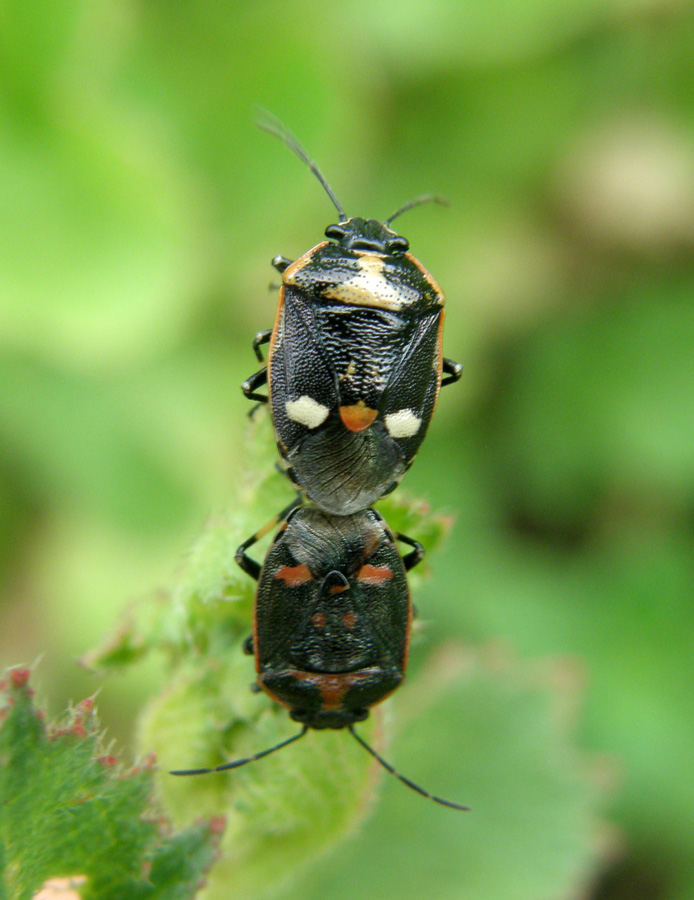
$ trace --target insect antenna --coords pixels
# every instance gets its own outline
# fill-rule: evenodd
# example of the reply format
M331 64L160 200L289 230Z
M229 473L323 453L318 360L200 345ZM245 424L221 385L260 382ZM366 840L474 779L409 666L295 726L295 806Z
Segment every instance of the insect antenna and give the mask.
M260 759L278 750L303 737L308 730L308 726L304 726L300 732L292 736L265 750L248 757L240 759L211 768L204 768L185 770L177 770L169 772L172 775L181 776L206 774L224 771L230 769L237 768Z
M389 227L391 222L396 218L405 212L415 207L431 202L446 206L449 205L449 201L445 198L439 195L425 194L410 201L401 207L384 222L385 227Z
M340 224L347 220L346 214L316 163L312 161L308 154L293 134L282 122L269 112L259 108L257 112L256 124L261 129L275 136L284 142L309 168L318 179L338 211Z
M462 811L469 811L469 808L436 796L430 793L418 785L395 770L396 769L384 759L362 738L357 733L351 724L349 730L357 742L369 752L388 772L396 777L407 786L423 796L443 806Z

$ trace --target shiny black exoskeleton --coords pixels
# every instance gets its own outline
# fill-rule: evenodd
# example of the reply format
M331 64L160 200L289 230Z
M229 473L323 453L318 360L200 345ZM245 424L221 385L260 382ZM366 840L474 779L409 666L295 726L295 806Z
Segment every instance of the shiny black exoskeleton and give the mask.
M257 687L288 709L292 719L302 724L302 731L256 754L211 768L176 771L172 774L189 775L224 771L258 760L303 737L309 729L347 729L376 760L409 787L440 804L460 810L467 808L433 795L394 770L353 728L372 708L400 685L405 674L413 611L406 574L424 556L420 543L390 530L379 513L368 507L398 484L420 447L443 385L459 379L462 367L441 356L444 296L429 272L408 252L409 242L389 227L395 216L430 197L412 201L384 222L347 217L319 170L293 137L276 121L261 125L279 137L314 171L339 211L339 222L326 228L327 239L294 262L279 256L272 262L283 277L274 329L259 333L252 345L262 363L261 345L269 342L268 363L242 386L247 397L270 405L280 455L292 481L316 506L294 508L296 503L238 547L236 561L257 583L253 631L245 647L256 659ZM247 549L284 518L262 566L246 554ZM403 558L397 550L396 539L412 547ZM268 396L256 392L267 383Z
M414 548L402 559L395 544L395 537L379 514L370 508L346 517L333 516L315 508L298 508L291 513L278 532L261 568L245 551L256 539L255 535L241 546L236 558L243 569L258 580L252 640L259 686L274 699L290 709L291 718L312 728L342 728L366 718L370 707L382 700L402 682L406 665L412 610L406 572L423 557L422 545L398 534L398 538Z
M340 221L325 229L327 238L294 262L277 256L272 264L283 274L275 326L257 335L253 346L261 362L260 345L270 343L267 364L243 384L245 396L260 402L269 402L279 451L291 481L322 509L344 516L368 507L395 487L411 464L425 436L441 387L459 379L462 367L441 355L445 297L434 278L409 251L408 241L389 227L396 215L430 197L413 201L385 222L355 217L348 219L322 176L293 138L275 128L269 128L312 167L338 209ZM269 396L257 392L266 383Z
M256 658L257 686L290 711L291 718L303 725L299 732L260 752L210 768L176 770L174 775L197 775L226 771L257 761L302 738L309 729L343 728L390 773L419 794L449 808L465 811L469 808L434 795L398 772L356 732L354 725L368 717L370 708L384 699L404 680L413 610L405 573L424 557L420 543L390 530L380 514L370 508L349 516L334 516L315 508L298 508L290 512L279 530L262 566L246 554L247 549L268 531L271 522L238 547L236 558L241 567L258 582L254 612L254 630L245 647ZM410 545L412 549L402 558L395 545L396 538Z

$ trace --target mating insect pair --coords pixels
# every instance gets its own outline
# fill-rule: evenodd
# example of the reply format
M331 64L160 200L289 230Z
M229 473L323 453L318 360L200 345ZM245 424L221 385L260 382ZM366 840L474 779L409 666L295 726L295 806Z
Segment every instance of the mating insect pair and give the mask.
M434 197L422 197L405 205L385 222L347 217L325 179L295 138L275 119L267 119L259 125L284 141L315 173L339 212L339 223L327 227L325 240L294 262L279 256L272 263L283 276L275 326L257 335L252 346L262 362L261 345L269 343L268 363L241 386L247 398L270 405L280 457L292 483L316 505L289 512L262 567L245 552L268 528L263 529L239 547L237 562L258 581L250 652L254 652L259 686L304 725L300 733L258 754L211 769L185 770L173 774L196 774L233 768L257 760L302 737L308 728L346 728L386 769L423 795L458 810L467 808L434 796L396 772L354 731L354 725L401 683L405 672L412 614L406 571L422 559L423 549L415 540L396 535L412 548L403 559L397 551L394 535L371 504L394 489L410 466L424 438L442 386L459 380L463 367L441 356L444 295L434 279L408 251L409 242L389 227L397 215ZM269 394L258 393L265 384Z

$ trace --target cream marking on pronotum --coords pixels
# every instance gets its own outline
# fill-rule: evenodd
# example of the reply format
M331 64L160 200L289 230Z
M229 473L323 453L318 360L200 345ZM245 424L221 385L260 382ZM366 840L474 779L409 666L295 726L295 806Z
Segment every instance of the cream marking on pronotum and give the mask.
M329 408L319 403L308 395L303 395L297 399L285 402L285 409L288 417L293 421L310 429L314 429L321 425L326 419L329 414Z
M412 410L408 409L403 409L385 416L384 420L387 431L393 438L404 438L411 437L417 433L421 425L422 420L414 414Z
M385 261L380 255L364 254L357 259L359 271L351 277L324 290L324 297L351 305L376 307L392 311L397 311L417 301L417 294L403 285L393 285L384 275ZM406 293L412 293L411 299L407 297Z

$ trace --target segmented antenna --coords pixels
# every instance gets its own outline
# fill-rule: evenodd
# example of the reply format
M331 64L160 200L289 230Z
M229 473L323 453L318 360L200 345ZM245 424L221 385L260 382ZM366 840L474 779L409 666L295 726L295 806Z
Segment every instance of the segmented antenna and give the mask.
M469 811L469 807L463 806L434 795L401 774L375 751L367 742L356 733L353 726L349 724L348 729L357 742L383 766L388 772L396 777L407 786L422 796L431 800L443 806L461 811ZM183 776L210 774L236 768L258 760L304 737L309 727L305 725L300 732L267 749L256 754L211 768L205 768L171 771L170 775Z
M463 806L439 797L432 794L398 772L369 745L364 739L359 736L350 724L349 730L357 742L363 747L391 774L398 778L401 782L421 795L443 806L461 811L469 811L469 807Z
M389 227L391 222L396 218L405 212L415 207L431 202L448 207L449 202L446 198L439 195L425 194L410 201L401 207L384 222L385 227Z
M256 124L261 129L275 136L288 146L309 168L318 179L338 211L340 224L348 219L346 214L316 163L312 161L308 154L293 134L282 122L269 112L259 108L257 112Z
M248 757L240 759L211 768L205 768L186 770L179 770L171 771L170 774L180 776L209 774L239 767L260 759L298 740L304 736L308 730L308 726L304 726L300 732L270 748Z

